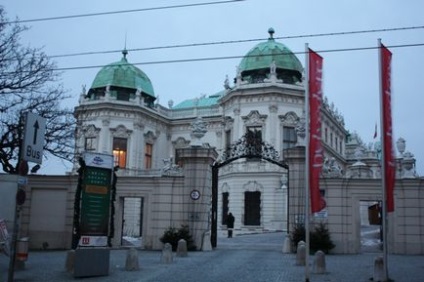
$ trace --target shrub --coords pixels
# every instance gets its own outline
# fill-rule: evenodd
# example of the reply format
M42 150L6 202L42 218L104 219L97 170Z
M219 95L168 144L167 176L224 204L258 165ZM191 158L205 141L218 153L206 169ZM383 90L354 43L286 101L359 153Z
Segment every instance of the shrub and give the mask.
M299 223L297 223L294 227L294 228L290 235L290 239L292 244L293 250L296 250L297 248L298 243L301 241L305 241L305 228L303 224Z
M330 250L334 248L335 246L331 239L329 231L325 224L321 222L317 225L315 227L310 233L310 252L313 253L320 250L328 254ZM305 228L303 224L296 224L293 230L290 235L290 239L296 251L297 245L300 241L305 241Z
M164 233L160 240L163 243L170 243L173 251L176 251L178 246L178 242L180 239L184 239L187 243L187 249L190 251L194 251L198 248L195 245L191 235L189 229L188 225L181 225L181 226L178 230L174 227L169 227Z
M315 252L316 251L320 250L327 254L328 254L330 250L334 248L335 246L330 237L330 234L328 229L324 223L320 222L317 226L315 226L314 230L311 234L311 250Z

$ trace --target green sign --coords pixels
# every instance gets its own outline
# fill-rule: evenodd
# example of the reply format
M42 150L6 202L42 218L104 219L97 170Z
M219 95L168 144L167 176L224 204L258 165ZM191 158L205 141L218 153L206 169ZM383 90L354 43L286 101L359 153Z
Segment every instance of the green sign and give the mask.
M108 232L109 220L110 197L112 170L103 168L86 166L85 168L82 191L81 217L80 228L82 235L101 236L107 236Z

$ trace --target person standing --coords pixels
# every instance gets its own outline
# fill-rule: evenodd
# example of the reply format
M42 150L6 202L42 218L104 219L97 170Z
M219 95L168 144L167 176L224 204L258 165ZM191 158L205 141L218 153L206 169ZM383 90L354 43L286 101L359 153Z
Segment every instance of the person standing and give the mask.
M233 231L235 218L234 217L231 212L227 215L227 224L228 238L232 238Z

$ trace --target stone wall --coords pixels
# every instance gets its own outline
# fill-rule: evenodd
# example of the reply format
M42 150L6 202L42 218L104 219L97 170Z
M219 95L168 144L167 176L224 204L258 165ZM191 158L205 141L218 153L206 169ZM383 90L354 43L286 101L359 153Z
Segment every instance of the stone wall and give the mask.
M341 178L320 178L320 189L324 190L327 206L324 216L311 216L312 225L321 221L327 223L331 237L336 246L332 251L333 253L353 254L361 252L361 220L360 209L361 201L382 201L382 192L381 179L360 179L340 177ZM397 179L394 187L395 211L388 214L388 252L395 254L424 254L424 178L416 178L414 179ZM304 156L304 147L298 147L284 151L285 158L289 165L289 230L293 230L295 223L303 219L305 207Z
M202 247L202 237L205 232L210 230L211 188L211 163L217 156L212 148L194 147L183 149L180 153L184 167L184 176L119 177L117 187L115 226L115 236L112 242L113 246L120 246L124 197L142 197L144 201L143 210L143 246L148 249L162 249L162 243L158 240L169 226L178 227L187 223L198 248ZM21 209L19 237L29 237L30 248L39 249L46 246L50 249L69 249L71 244L75 190L77 186L77 176L55 176L29 175L26 190L26 200ZM323 221L327 222L331 237L336 246L333 253L360 253L360 230L361 226L360 205L361 201L379 201L382 197L380 179L322 178L320 182L321 189L325 190L327 208L324 217L313 218L315 222ZM395 185L395 211L388 216L388 245L390 253L401 254L424 254L424 178L398 179ZM289 165L288 211L289 231L293 229L295 222L303 219L304 211L304 148L300 147L285 151L284 156ZM17 176L0 175L1 188L16 186ZM3 196L0 200L0 218L14 213L5 211L7 198ZM189 196L193 190L199 191L200 196L196 201ZM10 219L7 228L12 229Z
M213 148L195 147L181 150L180 155L184 165L184 176L118 177L115 207L115 233L112 242L112 246L121 246L123 223L124 197L144 198L142 225L143 248L161 250L163 246L159 239L167 228L172 227L178 228L182 225L188 225L196 245L199 249L202 245L202 239L205 232L210 230L211 178L211 163L217 157ZM74 199L78 180L76 175L53 176L29 175L26 190L26 200L21 208L19 237L29 237L29 248L34 249L69 249L71 245L73 223ZM12 231L13 223L13 217L9 218L13 213L13 205L6 206L6 202L14 202L14 195L10 199L2 198L0 204L5 210L1 209L0 218L6 217L8 230ZM2 187L10 186L12 192L17 190L17 176L1 175L0 180ZM200 199L194 200L189 196L193 190L200 191Z

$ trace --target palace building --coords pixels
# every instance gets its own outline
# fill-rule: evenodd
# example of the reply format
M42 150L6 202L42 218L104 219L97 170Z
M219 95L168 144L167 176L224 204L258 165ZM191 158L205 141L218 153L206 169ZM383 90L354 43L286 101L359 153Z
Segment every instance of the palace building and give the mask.
M208 146L214 148L221 156L233 144L249 133L275 149L278 159L283 160L283 150L304 144L305 128L303 66L297 57L284 45L273 38L274 30L270 27L268 40L261 42L248 51L239 64L234 80L226 78L222 90L217 93L186 100L176 105L170 100L167 108L157 103L153 83L144 72L129 63L125 49L121 61L107 65L98 72L89 90L82 94L75 113L79 125L77 130L76 149L78 155L86 151L113 154L120 175L131 176L148 175L167 166L184 166L179 159L177 149L189 146ZM256 158L242 158L222 168L219 174L219 223L225 225L225 214L231 210L236 219L236 229L247 231L286 230L287 220L288 169ZM325 98L322 114L322 137L326 158L332 165L332 173L341 174L348 163L346 156L346 143L348 132L345 128L343 118Z
M273 38L274 30L270 27L268 39L255 45L241 60L233 79L225 78L222 90L216 93L186 100L175 105L171 100L166 107L158 103L154 90L154 84L144 72L129 62L127 51L123 51L121 60L101 68L88 91L84 89L74 113L78 123L76 134L76 155L81 155L85 152L113 154L119 177L145 177L159 175L177 175L186 168L179 151L187 147L213 148L218 155L216 163L228 157L228 153L234 154L260 143L262 148L270 148L274 162L269 162L258 156L237 157L231 162L220 168L218 178L217 229L223 231L226 227L226 213L231 212L235 218L235 233L275 231L288 231L290 222L299 221L303 211L289 211L290 201L300 201L303 195L290 196L290 182L304 178L304 171L294 171L284 162L287 149L305 146L305 93L304 70L301 62L289 48ZM342 116L331 102L324 97L321 113L322 123L322 142L324 149L324 162L321 178L360 178L375 179L380 178L379 143L365 145L358 135L347 130ZM416 178L414 156L403 150L398 161L398 177ZM128 213L122 230L132 230L137 223L133 223ZM143 203L134 203L129 200L123 204L127 212L135 205L137 211ZM322 189L322 197L326 197L326 189ZM326 217L325 211L317 216ZM78 169L79 164L75 164L73 171ZM140 181L140 189L145 189Z

